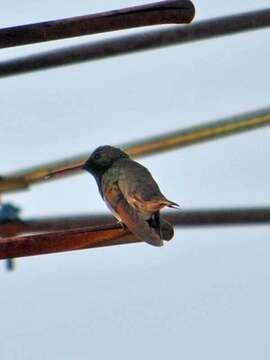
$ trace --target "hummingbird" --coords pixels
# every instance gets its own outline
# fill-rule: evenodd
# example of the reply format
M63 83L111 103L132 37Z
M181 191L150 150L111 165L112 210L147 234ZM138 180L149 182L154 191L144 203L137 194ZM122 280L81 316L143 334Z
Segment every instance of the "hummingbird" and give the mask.
M93 175L96 181L101 196L118 221L124 226L128 228L135 236L148 243L155 246L163 246L163 240L170 240L173 236L174 232L171 224L160 217L160 210L165 207L175 208L180 205L167 199L161 192L158 185L146 167L131 159L129 155L120 149L109 145L96 148L82 168Z

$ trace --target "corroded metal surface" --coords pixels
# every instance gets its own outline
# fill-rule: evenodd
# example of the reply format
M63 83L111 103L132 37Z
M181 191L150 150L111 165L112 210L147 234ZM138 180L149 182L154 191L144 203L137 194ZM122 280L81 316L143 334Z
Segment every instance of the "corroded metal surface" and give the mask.
M126 230L116 225L113 226L105 225L92 228L88 228L50 233L17 237L4 238L0 238L0 259L46 254L65 251L78 250L89 248L93 248L102 246L115 245L119 244L139 241Z
M44 254L58 252L75 250L140 242L135 236L129 233L126 229L122 229L119 224L115 223L111 216L101 215L90 216L61 217L48 219L34 219L22 222L14 222L0 226L0 233L10 237L0 238L0 259ZM205 226L230 225L244 225L265 224L270 223L270 208L240 208L238 209L225 209L203 210L165 213L164 218L176 226L184 227ZM15 236L11 234L26 233L32 232L32 235L22 236ZM34 234L38 232L42 234Z

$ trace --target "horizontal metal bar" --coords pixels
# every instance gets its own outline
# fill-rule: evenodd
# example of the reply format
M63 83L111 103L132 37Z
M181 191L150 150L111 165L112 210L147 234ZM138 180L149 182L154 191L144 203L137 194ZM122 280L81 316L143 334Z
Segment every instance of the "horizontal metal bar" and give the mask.
M207 209L187 210L179 212L167 212L163 213L163 217L170 222L177 226L183 227L206 226L241 224L247 224L266 223L270 222L270 207L253 207L249 208L233 208L229 209L225 208L217 209ZM34 219L30 219L22 221L13 221L8 223L0 224L0 234L7 236L24 233L45 232L76 229L84 227L113 224L116 220L113 216L102 214L91 214L87 215L67 216Z
M44 254L58 252L76 250L113 245L127 244L140 241L127 231L121 228L111 216L102 215L88 216L62 217L45 219L34 219L21 222L14 222L0 225L0 233L3 238L0 238L0 259ZM195 210L165 213L163 214L164 218L176 226L184 227L230 225L249 225L270 223L270 207L264 208L243 208L221 209ZM40 234L24 236L13 236L23 232L46 232L46 234Z
M118 56L146 50L154 49L196 41L215 38L216 37L235 34L247 31L263 29L270 26L270 8L262 10L227 16L198 22L192 25L181 27L172 27L160 30L150 31L145 31L139 34L127 35L115 38L82 45L69 47L58 50L49 51L34 55L26 56L11 60L0 62L0 77L4 77L61 66L102 59L114 56Z
M246 114L223 121L209 123L205 125L172 132L167 134L152 138L144 139L140 141L127 144L120 146L134 158L157 153L198 143L223 137L269 125L270 125L270 109L259 112ZM50 174L64 169L73 167L73 170L68 172L62 176L74 174L80 172L82 165L89 156L90 153L79 155L79 156L18 171L8 174L0 179L0 193L14 191L24 189L33 184L42 182L59 177L57 176L47 179Z
M126 230L112 226L99 226L99 227L84 229L73 230L35 235L20 237L0 238L0 259L46 254L65 251L78 250L91 247L91 248L108 245L119 244L123 241L129 241L129 237L125 238L121 240L124 236L129 234ZM136 243L136 240L133 235L133 239Z
M140 6L132 7L119 10L111 11L95 14L44 22L18 26L0 29L0 48L10 47L73 37L100 33L105 32L152 25L186 23L190 23L194 17L195 13L195 8L190 0L167 0Z

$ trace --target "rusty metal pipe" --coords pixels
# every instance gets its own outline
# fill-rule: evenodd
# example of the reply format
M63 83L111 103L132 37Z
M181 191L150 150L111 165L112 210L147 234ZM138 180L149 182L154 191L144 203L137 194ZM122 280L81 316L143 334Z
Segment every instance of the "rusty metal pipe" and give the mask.
M104 246L126 244L140 241L126 230L121 228L119 224L113 223L114 219L110 216L98 215L94 216L63 217L52 219L39 219L20 222L13 222L6 224L0 226L0 234L7 237L0 238L0 259L4 259L18 257L44 254L57 252L77 250ZM243 225L265 224L270 223L270 207L266 208L249 208L198 210L169 213L162 215L175 226L186 227L202 226ZM46 232L46 233L24 236L12 236L11 234L19 233L24 231L28 232L35 231ZM103 225L94 225L98 223Z
M211 209L205 209L189 210L177 212L167 212L163 213L163 217L175 226L184 227L217 226L230 225L234 224L238 225L270 223L270 207L263 207L259 208L255 207L251 208ZM96 214L92 215L65 216L33 219L27 219L23 221L13 221L6 223L0 224L0 234L4 234L6 237L25 233L37 233L79 229L84 227L115 224L116 220L113 216L104 214Z
M140 241L127 231L116 225L112 226L100 226L92 228L88 228L51 233L32 235L20 237L0 238L0 259L38 255L75 250L80 250L88 248L93 248L103 246L122 244L123 243L136 242Z

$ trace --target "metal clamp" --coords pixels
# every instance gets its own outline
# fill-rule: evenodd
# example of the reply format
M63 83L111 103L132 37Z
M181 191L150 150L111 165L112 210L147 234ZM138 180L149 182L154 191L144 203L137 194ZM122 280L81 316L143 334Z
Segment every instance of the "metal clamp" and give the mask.
M3 224L5 224L12 221L19 221L20 208L17 207L9 203L0 203L0 225ZM6 260L6 267L7 271L13 271L15 268L15 260L13 259L10 259ZM0 237L1 235L1 230L0 232Z

